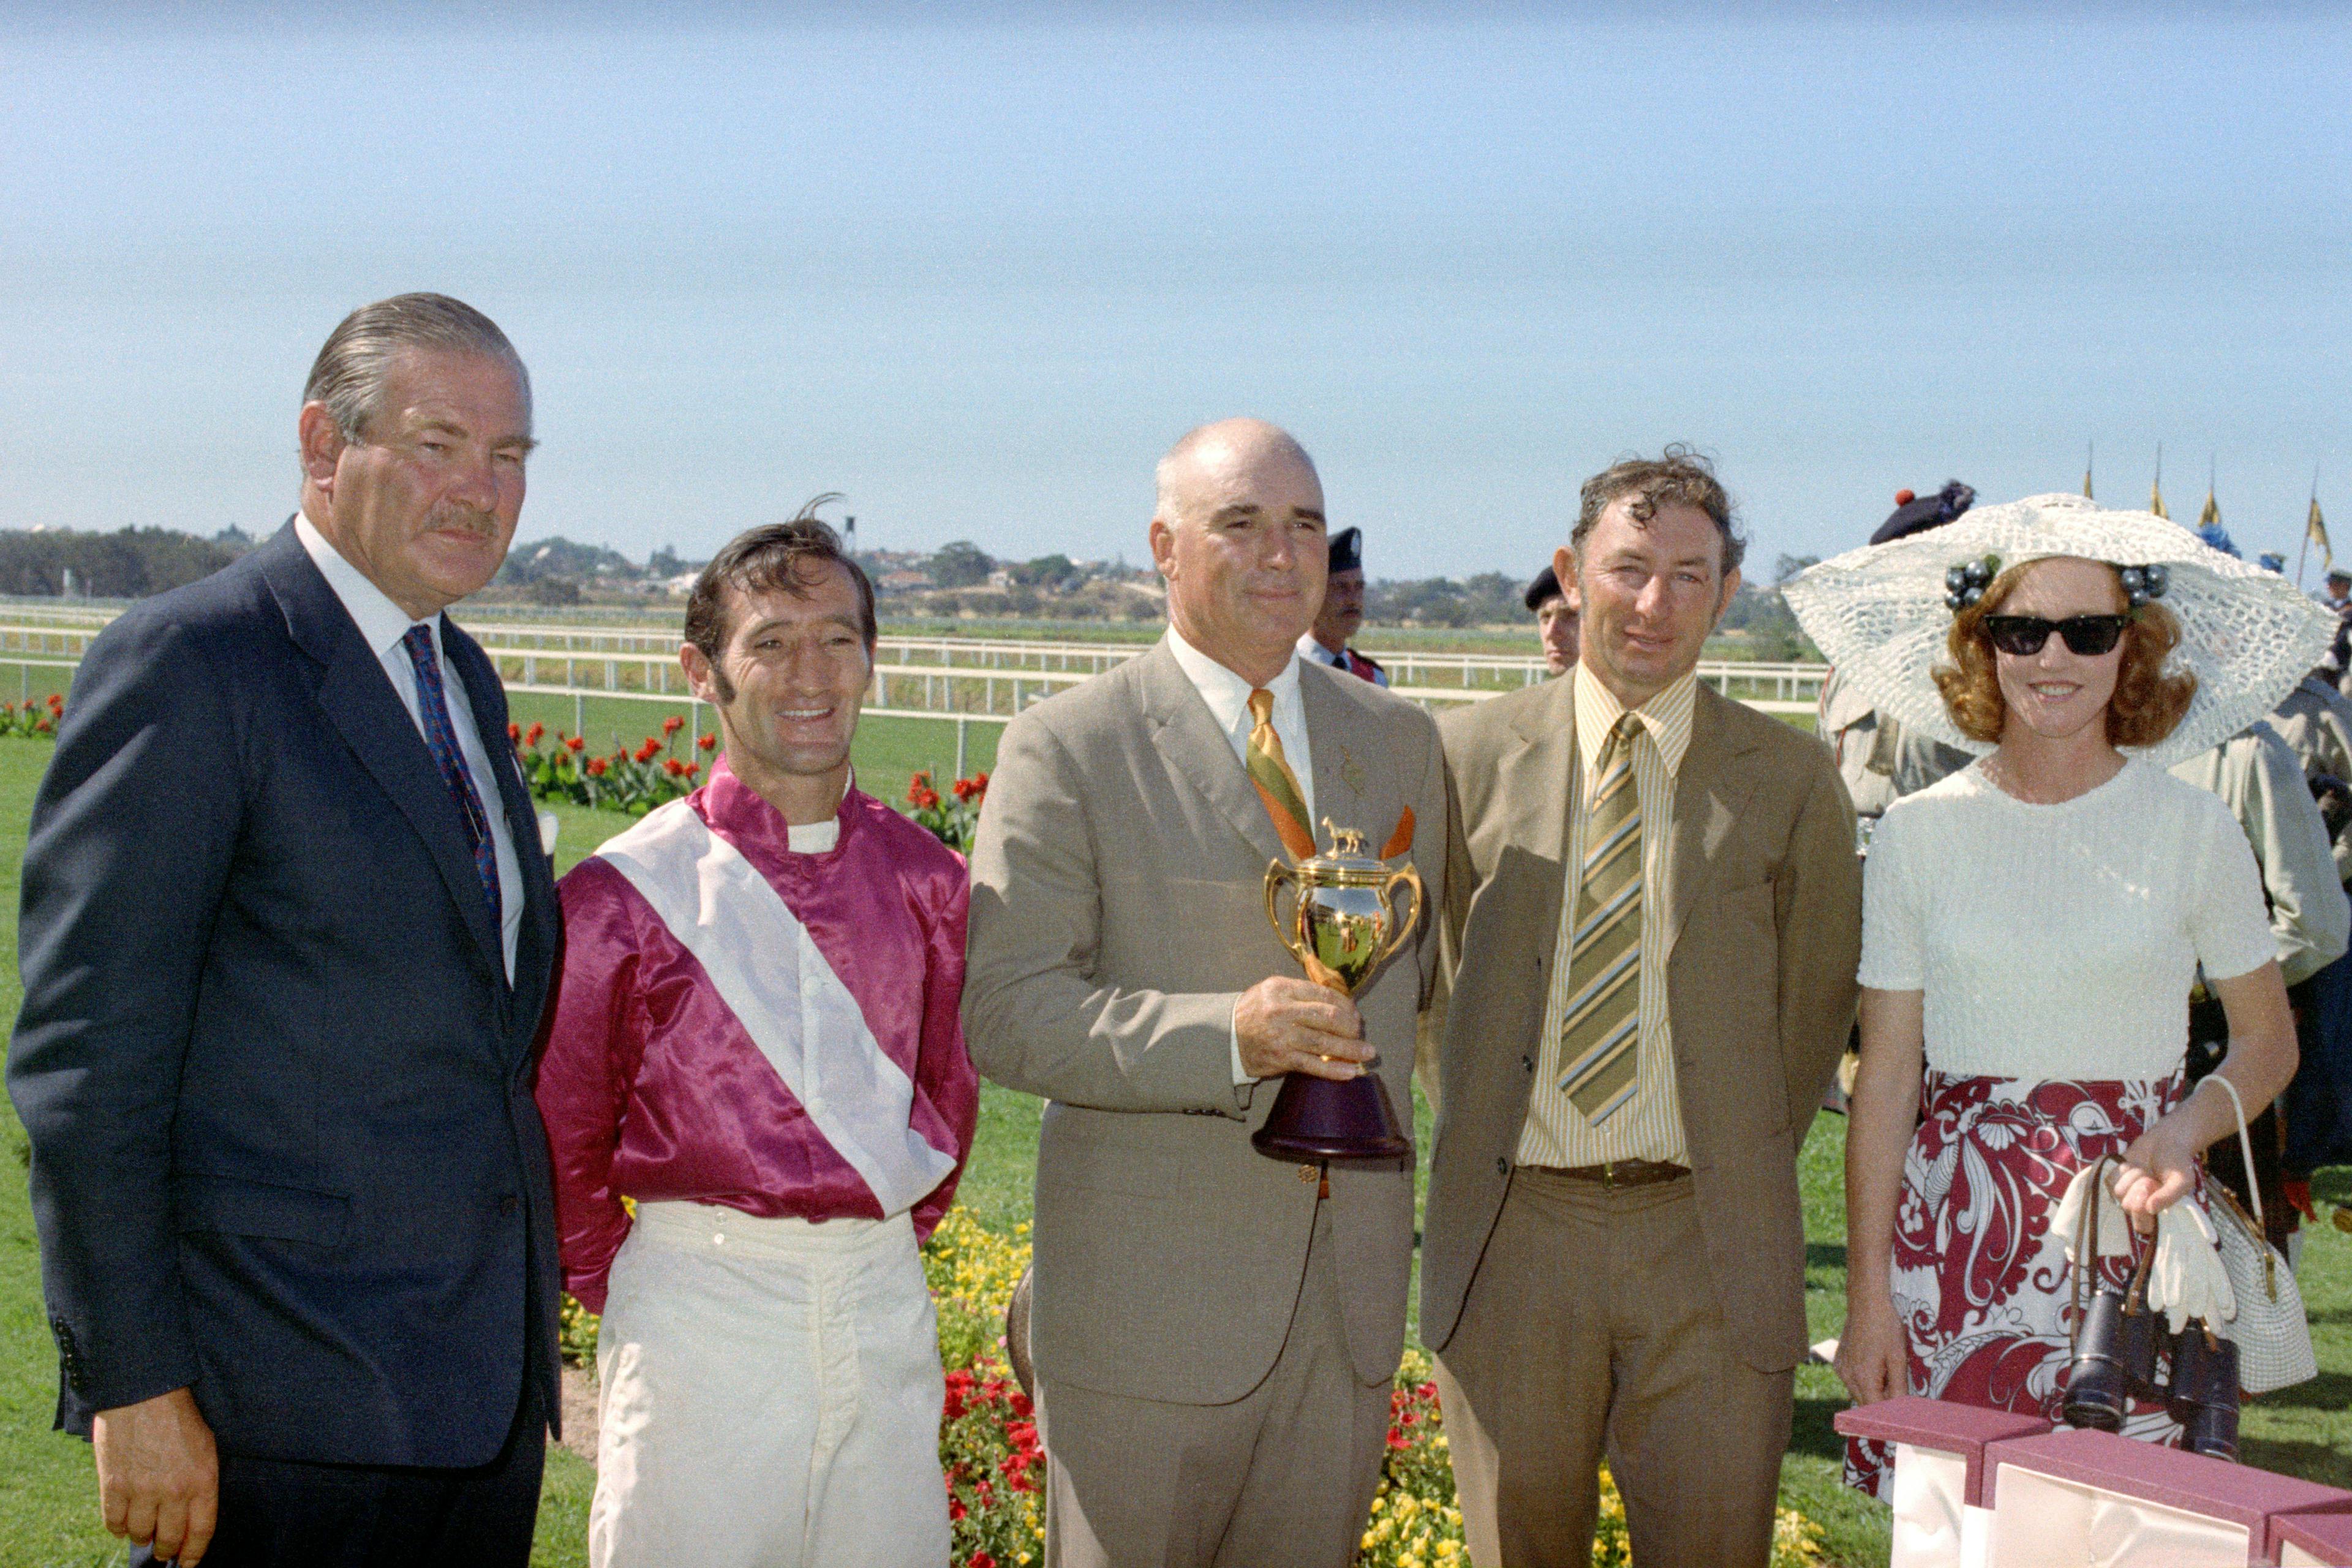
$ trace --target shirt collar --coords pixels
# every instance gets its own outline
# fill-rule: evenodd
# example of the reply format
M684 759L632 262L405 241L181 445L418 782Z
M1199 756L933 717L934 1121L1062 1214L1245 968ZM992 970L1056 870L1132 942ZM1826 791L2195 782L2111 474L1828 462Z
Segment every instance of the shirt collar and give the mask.
M1171 624L1166 636L1170 649L1184 674L1199 692L1222 729L1231 734L1248 719L1248 699L1254 688L1245 679L1192 646ZM1299 701L1298 660L1296 653L1265 688L1273 694L1276 710L1286 713L1296 711Z
M1297 645L1297 655L1332 668L1345 668L1342 655L1334 653L1321 645L1311 630L1302 636Z
M430 626L436 653L440 652L439 615L421 622L412 618L331 543L305 514L297 512L295 526L299 540L352 618L366 644L380 660L397 648L411 626L421 624Z
M1633 711L1656 744L1669 778L1675 776L1689 743L1696 704L1696 671L1685 673ZM1580 659L1571 669L1578 746L1583 770L1590 774L1608 734L1626 710L1591 670L1590 662Z
M799 852L791 848L791 827L781 811L732 772L722 752L713 756L706 779L690 795L698 813L711 828L747 852L756 849L773 858ZM834 820L841 828L835 849L850 837L851 802L856 793L854 779L846 784Z

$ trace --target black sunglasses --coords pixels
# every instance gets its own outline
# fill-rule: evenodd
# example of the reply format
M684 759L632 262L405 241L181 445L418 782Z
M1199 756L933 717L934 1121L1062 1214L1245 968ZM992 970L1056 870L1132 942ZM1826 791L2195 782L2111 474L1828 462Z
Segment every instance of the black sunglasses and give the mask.
M2082 615L2057 621L2033 616L1988 615L1981 623L1990 641L1999 651L2016 657L2031 657L2041 653L2053 631L2060 635L2068 649L2076 656L2094 657L2111 652L2132 620L2128 615Z

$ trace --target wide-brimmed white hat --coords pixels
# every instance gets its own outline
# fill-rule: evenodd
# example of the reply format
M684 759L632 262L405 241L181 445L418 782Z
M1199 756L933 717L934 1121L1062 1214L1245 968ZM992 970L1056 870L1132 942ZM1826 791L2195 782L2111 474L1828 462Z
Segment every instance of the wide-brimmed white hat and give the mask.
M1786 585L1785 601L1822 653L1861 694L1903 724L1950 745L1982 754L1993 747L1963 735L1950 719L1930 671L1951 662L1946 643L1954 617L1947 578L1954 567L1990 566L1993 572L2051 557L2082 557L2124 567L2162 565L2166 585L2160 600L2181 623L2181 641L2166 666L2195 674L2198 691L2179 726L2161 742L2136 752L2166 766L2210 749L2273 710L2328 651L2337 617L2279 574L2209 547L2186 528L2149 512L2102 510L2082 496L2057 492L1971 510L1947 526L1822 561Z

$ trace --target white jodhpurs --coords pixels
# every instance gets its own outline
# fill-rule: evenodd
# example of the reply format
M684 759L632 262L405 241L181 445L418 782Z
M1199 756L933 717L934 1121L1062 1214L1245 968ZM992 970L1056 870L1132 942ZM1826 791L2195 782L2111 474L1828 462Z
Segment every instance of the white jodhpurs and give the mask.
M937 1568L948 1562L950 1537L938 1444L944 1390L934 1318L910 1219L806 1221L751 1216L722 1207L687 1203L644 1204L613 1266L597 1358L601 1387L598 1479L588 1523L593 1568Z

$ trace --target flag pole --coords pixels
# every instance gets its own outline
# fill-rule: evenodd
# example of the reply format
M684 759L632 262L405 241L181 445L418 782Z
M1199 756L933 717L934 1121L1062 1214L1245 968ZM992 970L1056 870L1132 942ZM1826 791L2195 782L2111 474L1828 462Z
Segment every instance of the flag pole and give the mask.
M2316 483L2319 473L2319 464L2315 462L2310 499L2310 510L2307 514L2306 525L2298 556L2298 566L2296 580L2298 589L2302 588L2311 531L2308 517L2317 511Z
M2302 589L2309 542L2308 513L2297 560L2297 571L2295 578L2297 588ZM2317 470L2315 467L2311 499L2315 504Z

